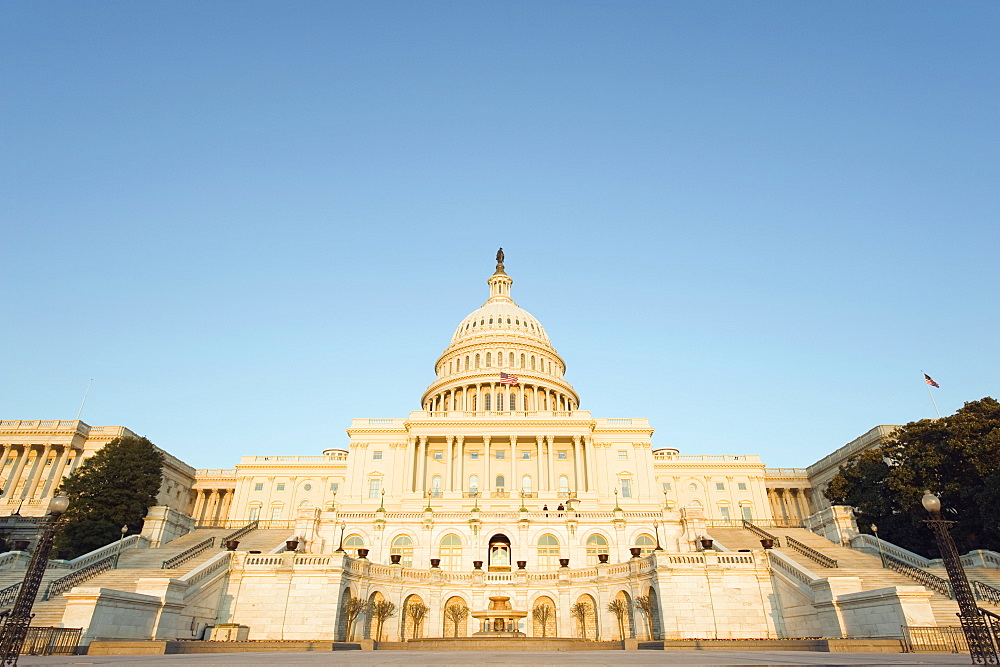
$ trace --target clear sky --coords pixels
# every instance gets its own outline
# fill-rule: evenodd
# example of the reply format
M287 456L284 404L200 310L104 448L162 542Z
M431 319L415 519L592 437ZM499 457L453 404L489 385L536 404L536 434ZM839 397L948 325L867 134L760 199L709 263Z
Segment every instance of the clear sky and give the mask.
M697 453L759 454L772 466L805 466L875 426L935 416L920 371L941 382L935 396L943 414L987 395L1000 397L998 259L1000 243L1000 3L990 2L230 2L6 2L0 3L0 212L3 234L0 418L73 420L92 377L84 422L125 425L197 467L231 467L242 454L313 454L345 443L352 417L402 417L415 408L456 325L485 300L496 247L504 246L515 299L545 325L586 408L601 417L650 417L656 446Z

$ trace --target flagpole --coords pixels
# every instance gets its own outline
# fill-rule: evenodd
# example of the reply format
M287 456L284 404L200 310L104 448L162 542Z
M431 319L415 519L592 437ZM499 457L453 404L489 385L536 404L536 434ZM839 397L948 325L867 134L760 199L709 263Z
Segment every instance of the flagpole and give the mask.
M931 391L931 386L926 380L926 374L921 371L928 393L933 405L938 419L942 418L941 417L938 407Z
M76 420L79 421L89 393L93 380L91 378L85 393L84 397L77 415Z

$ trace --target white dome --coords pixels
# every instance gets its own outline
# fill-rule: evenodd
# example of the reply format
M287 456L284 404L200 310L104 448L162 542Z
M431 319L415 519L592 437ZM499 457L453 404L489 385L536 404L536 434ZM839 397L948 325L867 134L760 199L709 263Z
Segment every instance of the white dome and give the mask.
M535 317L509 300L491 300L465 318L457 328L452 339L453 344L474 336L487 333L494 334L513 334L536 340L546 346L550 346L550 340L544 329Z

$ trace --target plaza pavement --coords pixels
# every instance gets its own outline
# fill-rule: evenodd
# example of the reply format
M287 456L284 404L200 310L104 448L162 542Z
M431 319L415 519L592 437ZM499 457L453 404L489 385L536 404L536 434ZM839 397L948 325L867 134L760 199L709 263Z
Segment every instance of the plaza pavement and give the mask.
M155 663L156 667L174 665L342 665L354 667L467 665L477 667L485 665L580 666L607 665L713 665L718 666L761 665L968 665L972 662L967 654L922 653L918 654L856 653L833 653L785 651L642 651L521 652L350 651L297 653L254 653L118 656L58 656L44 657L22 656L18 664L27 667L37 665L112 665L119 667Z

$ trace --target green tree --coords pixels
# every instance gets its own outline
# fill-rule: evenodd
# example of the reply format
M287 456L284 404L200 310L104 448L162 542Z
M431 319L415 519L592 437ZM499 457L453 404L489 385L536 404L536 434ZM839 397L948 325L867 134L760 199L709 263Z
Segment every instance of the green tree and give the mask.
M920 502L924 489L930 489L942 499L945 517L955 521L953 534L960 551L981 548L1000 550L1000 403L989 397L966 404L954 414L940 419L912 422L899 428L882 447L864 452L851 459L831 481L826 494L832 503L854 506L860 530L870 532L871 523L877 523L881 536L903 547L928 556L937 556L936 546L923 520L927 518Z
M163 453L144 437L126 436L114 439L81 465L63 481L57 492L68 497L71 501L55 544L55 550L59 558L73 558L121 538L121 526L127 525L130 533L139 532L148 508L154 505L162 482Z

